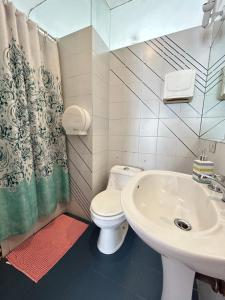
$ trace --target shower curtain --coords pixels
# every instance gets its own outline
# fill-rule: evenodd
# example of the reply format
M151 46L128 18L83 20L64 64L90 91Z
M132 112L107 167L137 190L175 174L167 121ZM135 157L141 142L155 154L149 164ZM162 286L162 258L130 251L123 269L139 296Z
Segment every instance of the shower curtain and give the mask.
M24 14L16 10L12 3L5 4L0 0L0 242L12 235L24 233L32 227L39 217L45 216L53 212L59 202L67 202L69 198L69 189L65 138L61 124L61 119L63 108L60 86L60 72L58 51L56 42L40 33L36 24L26 18Z

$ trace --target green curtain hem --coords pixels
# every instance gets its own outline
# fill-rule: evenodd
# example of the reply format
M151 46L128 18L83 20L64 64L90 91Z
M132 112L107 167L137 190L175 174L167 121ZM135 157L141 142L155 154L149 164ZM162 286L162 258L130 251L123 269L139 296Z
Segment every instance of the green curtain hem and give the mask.
M0 189L0 242L12 236L23 234L31 230L39 218L48 216L54 212L58 203L68 203L70 199L69 178L67 170L60 166L55 166L51 175L52 176L44 177L37 181L34 174L30 182L24 181L14 190L10 190L5 188Z

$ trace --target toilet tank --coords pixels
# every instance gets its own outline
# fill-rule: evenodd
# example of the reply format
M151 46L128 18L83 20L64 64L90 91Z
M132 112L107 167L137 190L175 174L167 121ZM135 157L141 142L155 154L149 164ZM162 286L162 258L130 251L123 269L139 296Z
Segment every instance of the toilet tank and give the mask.
M128 166L121 166L117 165L113 167L112 167L110 171L108 185L107 184L107 189L111 189L122 190L125 185L126 185L130 178L134 176L138 173L142 171L142 169Z

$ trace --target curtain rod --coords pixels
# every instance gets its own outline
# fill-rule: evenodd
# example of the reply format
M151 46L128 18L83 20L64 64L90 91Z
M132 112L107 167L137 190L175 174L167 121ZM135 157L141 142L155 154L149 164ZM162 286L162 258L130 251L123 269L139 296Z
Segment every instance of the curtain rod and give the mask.
M45 35L49 36L48 37L56 42L57 42L57 38L56 38L51 35L45 30L42 28L38 26L38 30Z
M57 38L54 37L47 32L47 31L42 28L37 24L38 28L39 31L45 35L49 36L48 37L56 42L57 42ZM48 0L45 0L43 1L34 7L30 9L30 10L28 14L27 20L29 20L29 16L33 9L34 9L43 3L47 1ZM3 0L3 2L6 6L10 1L8 0Z

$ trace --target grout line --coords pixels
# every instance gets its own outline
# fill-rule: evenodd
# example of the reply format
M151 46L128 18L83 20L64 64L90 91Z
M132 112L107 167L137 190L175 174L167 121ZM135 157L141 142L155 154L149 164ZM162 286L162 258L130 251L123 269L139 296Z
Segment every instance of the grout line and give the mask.
M159 75L146 63L134 52L128 47L126 48L138 59L147 67L158 77L163 81L165 80Z
M71 181L70 184L71 182L71 192L74 197L74 193L76 197L79 202L78 203L83 209L86 213L88 217L90 217L90 213L89 209L90 203L85 197L82 192L79 192L78 185L74 182Z
M208 94L215 86L221 82L222 82L222 79L220 80L216 83L208 90L207 90L205 94Z
M211 80L214 76L219 75L217 74L221 72L221 69L219 69L219 70L215 72L212 76L208 78L207 82L211 81ZM221 73L220 76L222 75Z
M177 136L176 135L167 125L168 124L165 124L162 120L162 122L173 135L176 136L176 137L195 157L197 157L197 156L183 141ZM151 110L147 104L143 102L143 100L128 86L115 72L111 69L112 72L127 86L131 92L133 92L142 103L151 111ZM196 133L192 130L197 137L199 137ZM189 127L185 122L184 124L188 127Z
M219 125L225 121L225 117L224 119L219 121L216 125L214 125L211 127L206 131L200 135L200 138L207 133L218 126Z
M86 216L86 217L90 218L90 216L87 209L81 201L80 203L79 196L76 192L76 191L71 190L71 193L74 198L76 199L73 199L77 201L76 202L82 210L83 212Z
M165 124L162 120L162 122L173 135L175 135L175 136L188 150L196 157L198 157L198 155L191 150L177 135L166 125L168 124Z
M155 42L150 41L151 43L161 51L171 60L181 69L184 70L184 68L177 62L172 58L157 45L153 43ZM185 63L180 60L170 51L165 47L163 45L161 46L167 50L165 51L168 51L173 56L176 58L182 63L189 69L191 69L190 67L185 64ZM206 87L200 82L196 79L196 82L204 88ZM200 77L200 79L204 81L205 84L205 81L200 75L196 73L196 76Z
M69 160L72 164L73 166L77 171L82 178L86 183L90 189L91 191L92 189L90 185L84 177L81 172L76 166L74 162L73 162L71 158L69 158Z
M118 55L113 52L111 53L123 64L125 68L129 70L136 78L150 90L157 98L161 100L160 96L147 85L140 77L136 75L134 71L133 71L120 59Z
M91 155L92 153L92 152L86 144L79 135L79 139L81 142L89 152Z
M172 64L164 57L155 49L147 42L145 41L144 43L148 46L154 51L163 59L172 67L176 70L178 70L177 67L176 67Z
M221 66L225 63L225 60L223 60L216 68L209 72L209 76L210 75Z
M147 87L145 88L148 88L160 101L161 103L161 99L149 86L127 66L113 51L112 53L126 68L140 81ZM169 105L166 105L166 106L179 120L183 123L197 136L199 135L187 124L183 121L183 120L177 113L173 111ZM141 98L139 96L138 98L143 102ZM114 74L116 75L115 71ZM117 76L119 79L118 75ZM125 85L124 81L123 82ZM128 86L127 83L126 85Z
M164 42L165 43L170 47L172 48L172 51L174 51L184 58L184 60L190 64L201 73L206 77L207 77L207 74L206 74L202 71L195 65L190 61L183 55L169 44L168 42L163 39L163 37L162 37L158 39L162 39ZM163 45L161 44L168 51L180 61L184 63L186 67L187 66L189 69L190 67L183 62L180 58L175 55ZM204 81L206 80L204 79L199 75L200 78ZM160 43L159 40L158 42Z
M224 55L220 57L213 65L209 67L209 70L217 64L221 59L225 58L225 55ZM216 66L215 70L217 68ZM209 71L212 72L214 71Z
M220 79L222 75L221 73L219 76L218 76L206 86L206 89L211 86L211 85L215 83L215 81L219 80L216 84L223 79L220 80ZM213 86L215 86L214 84ZM206 91L206 93L207 93L207 92Z
M118 74L117 74L111 69L110 71L119 79L120 79L121 82L135 95L144 105L145 106L153 113L154 116L155 114L155 112L141 99L128 85L120 78Z
M165 37L168 39L174 44L187 55L197 63L203 68L204 68L207 73L207 68L200 63L192 56L177 44L170 38L168 38L170 37L166 35Z
M221 29L224 24L224 21L222 21L217 31L215 36L213 37L212 35L212 40L211 47L211 49L216 40Z
M163 56L155 49L149 44L146 41L145 43L154 51L163 59L172 67L177 71L178 70L180 70L176 67ZM166 57L172 60L167 54L163 52L164 51L159 48L159 47L155 46L166 55ZM195 86L200 92L204 94L204 93L195 83ZM199 83L205 90L205 87L197 80L196 79L197 83ZM177 63L174 60L175 64ZM197 73L196 75L198 75Z
M203 119L203 114L205 105L206 93L206 88L205 86L205 91L203 101L201 112L201 118L199 130L199 137L200 139L202 129ZM206 84L208 79L209 74L209 70L210 58L208 61L207 67L207 71ZM210 49L209 56L211 52L211 46Z
M78 189L80 193L80 194L85 202L88 204L90 202L88 200L81 189L81 187L80 189L77 183L76 183L71 174L70 176L70 181L73 187L78 187Z
M67 140L70 145L75 152L76 152L79 157L89 170L92 174L92 170L85 161L79 153L75 148L68 137L67 136Z
M172 58L163 50L156 44L151 40L150 39L149 43L152 43L157 49L158 47L158 51L159 50L171 60L181 69L183 69L183 67L177 62ZM150 45L148 43L146 44ZM164 48L166 49L165 46Z
M214 108L224 102L222 101L219 102L213 106L205 112L203 112L202 116L208 117L204 115L206 114Z

